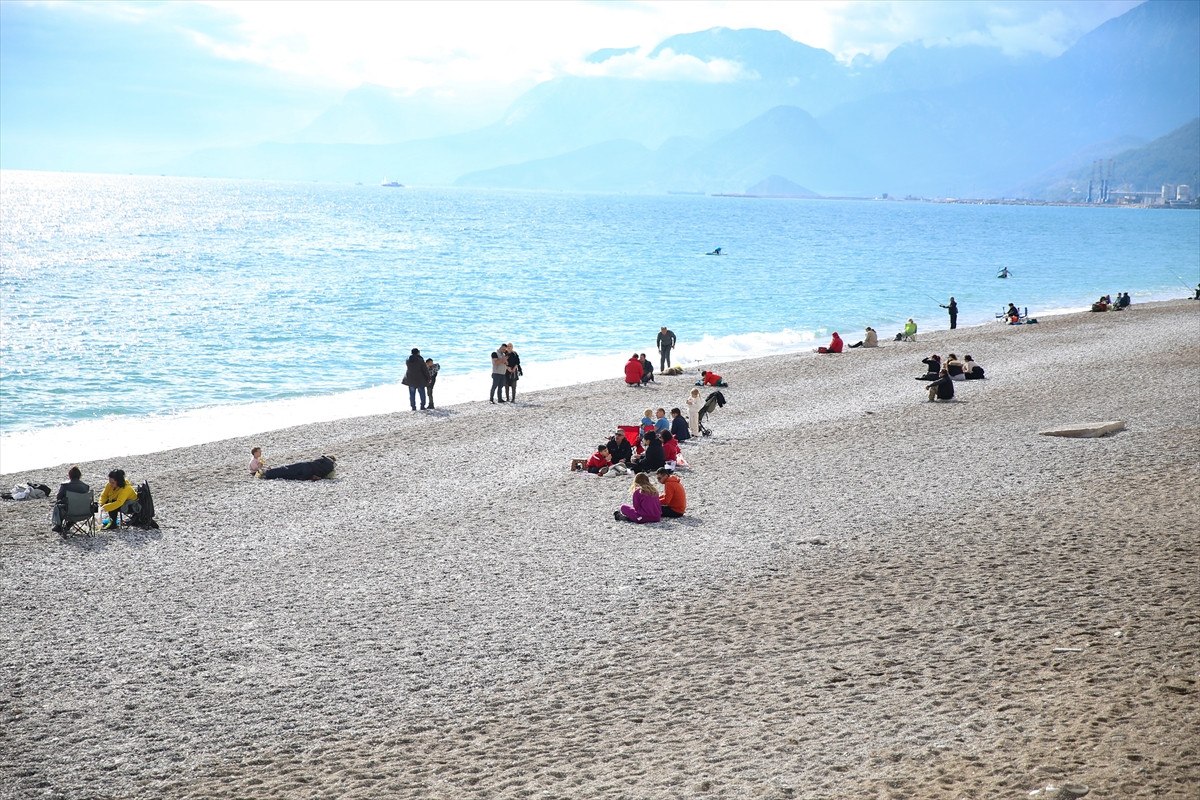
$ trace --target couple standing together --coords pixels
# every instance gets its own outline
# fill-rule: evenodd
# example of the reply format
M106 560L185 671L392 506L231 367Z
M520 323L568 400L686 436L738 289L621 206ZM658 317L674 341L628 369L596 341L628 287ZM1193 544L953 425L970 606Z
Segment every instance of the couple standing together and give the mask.
M420 410L434 409L433 388L441 366L430 359L423 359L419 349L414 347L409 357L406 361L406 372L401 384L408 386L411 410L418 410L417 403L418 395L420 400Z
M501 344L497 351L491 353L492 371L492 384L489 396L489 402L493 403L498 402L502 403L515 401L516 395L517 382L523 373L519 356L511 343Z

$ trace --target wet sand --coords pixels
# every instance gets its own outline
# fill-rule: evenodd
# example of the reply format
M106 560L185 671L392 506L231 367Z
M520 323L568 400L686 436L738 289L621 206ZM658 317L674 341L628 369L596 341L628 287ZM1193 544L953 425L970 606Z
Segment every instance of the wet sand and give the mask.
M567 464L647 406L682 406L695 374L632 390L613 380L526 395L514 406L479 403L413 414L398 393L396 414L327 423L82 467L93 486L114 465L153 485L161 531L128 530L68 542L49 532L46 501L0 505L0 797L333 797L928 798L1064 796L1063 785L1087 785L1090 797L1196 797L1200 777L1200 304L1181 301L1045 319L1038 326L962 328L836 356L801 354L711 366L729 379L728 404L709 419L715 435L686 445L689 515L648 527L615 522L610 512L628 496L629 479L569 474ZM919 359L948 351L975 356L989 380L958 384L958 403L926 403ZM251 444L261 444L274 465L336 452L337 480L307 484L253 480L244 473ZM1101 440L1038 436L1054 426L1125 419L1129 429ZM64 481L62 468L0 477L0 483Z

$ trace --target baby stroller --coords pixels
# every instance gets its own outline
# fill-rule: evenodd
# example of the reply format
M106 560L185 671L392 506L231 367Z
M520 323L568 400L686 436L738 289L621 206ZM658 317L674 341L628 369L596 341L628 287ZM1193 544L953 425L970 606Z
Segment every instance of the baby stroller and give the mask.
M714 391L708 395L704 404L698 414L699 431L702 436L709 436L713 433L705 424L706 417L716 409L722 407L726 404L726 400L721 391Z

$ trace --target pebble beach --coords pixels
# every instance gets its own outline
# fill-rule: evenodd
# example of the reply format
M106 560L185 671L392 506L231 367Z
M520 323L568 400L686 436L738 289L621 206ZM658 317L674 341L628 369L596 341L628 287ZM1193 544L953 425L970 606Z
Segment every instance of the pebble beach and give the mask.
M917 343L891 342L830 357L804 353L705 366L726 376L728 405L710 415L711 436L684 444L687 516L644 526L614 521L611 512L629 497L630 478L571 473L567 466L647 407L681 407L697 375L661 376L647 388L626 388L617 362L608 380L524 394L502 407L482 401L414 414L398 390L394 414L351 418L80 467L94 489L114 466L153 486L160 531L132 529L65 539L49 531L49 500L0 504L0 798L988 798L997 797L1196 798L1200 781L1200 301L1139 303L1124 311L1043 317L1037 325L993 325L919 334ZM989 379L958 384L955 403L927 403L920 359L932 353L972 354ZM257 444L273 465L337 454L335 479L310 483L252 480L245 468ZM1110 437L1076 439L1039 435L1054 428L1115 420L1128 426ZM66 466L0 476L0 484L65 481Z

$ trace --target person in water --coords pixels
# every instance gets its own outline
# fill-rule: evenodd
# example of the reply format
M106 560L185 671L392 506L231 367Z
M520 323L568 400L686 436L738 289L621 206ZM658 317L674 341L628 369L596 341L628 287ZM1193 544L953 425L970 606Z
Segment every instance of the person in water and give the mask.
M713 251L711 251L706 255L714 255L718 256L722 254L721 252L722 248L717 246Z
M1009 277L1011 273L1007 267L1003 267L997 277L1003 279Z
M948 305L941 305L939 306L948 310L950 322L950 329L952 330L956 329L956 324L958 312L958 308L955 298L951 296Z

